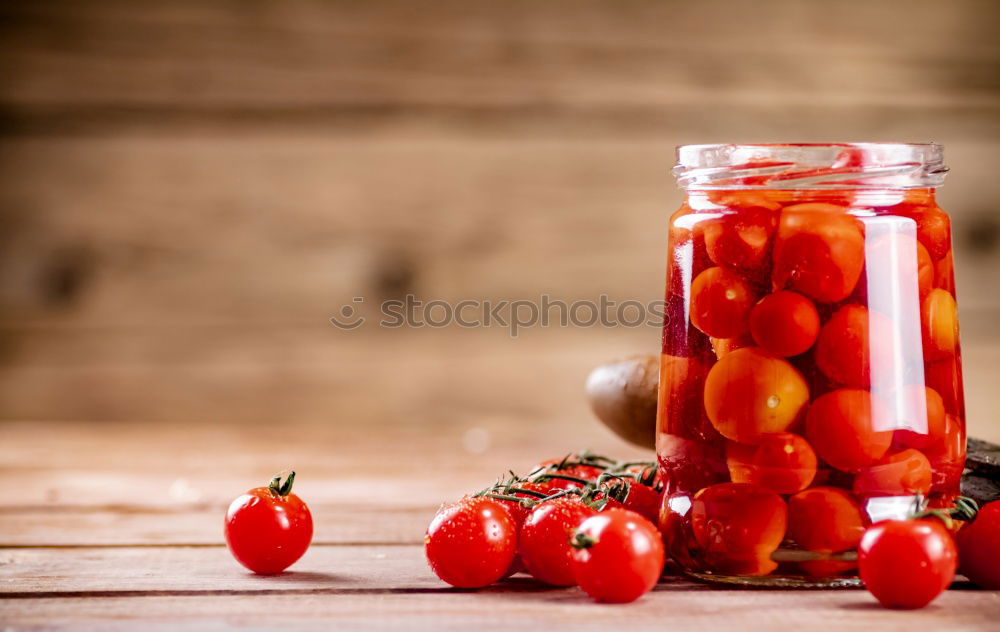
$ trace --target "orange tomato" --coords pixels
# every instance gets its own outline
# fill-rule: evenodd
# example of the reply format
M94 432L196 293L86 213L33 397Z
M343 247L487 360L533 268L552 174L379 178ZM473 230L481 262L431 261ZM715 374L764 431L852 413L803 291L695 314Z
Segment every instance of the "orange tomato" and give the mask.
M924 449L941 440L945 431L945 407L943 399L937 391L930 387L916 386L911 385L905 388L904 396L910 400L908 409L914 411L924 410L926 414L924 420L899 420L909 426L895 430L894 443L905 448ZM919 402L920 397L925 399L922 407Z
M932 479L931 463L923 453L915 449L907 449L887 456L871 466L861 468L855 478L853 488L855 493L861 496L888 496L920 494L925 495L930 492Z
M802 490L809 486L816 475L818 462L815 452L803 437L789 433L778 433L764 436L757 445L751 445L729 442L727 446L726 459L732 482L755 484L781 494L791 494Z
M837 488L818 487L803 491L791 497L788 502L788 537L803 549L819 553L831 554L856 548L866 527L866 521L859 506L847 492ZM851 570L856 564L844 561L819 560L799 563L808 574L815 576L832 575Z
M731 210L719 217L704 220L700 225L704 231L705 244L709 256L716 265L732 267L743 270L752 270L760 267L766 260L777 223L779 205L762 198L722 199Z
M918 240L917 245L917 275L919 294L921 299L927 295L934 286L935 282L935 266L926 248Z
M921 314L922 334L925 358L929 361L933 361L948 357L954 354L957 348L959 335L956 303L954 298L948 291L941 289L933 289L922 302Z
M925 449L925 453L931 464L932 470L932 491L950 493L959 492L960 480L964 469L966 453L966 435L963 421L956 416L949 414L945 416L945 425L941 439Z
M837 385L864 388L868 386L870 381L870 356L869 313L866 307L854 304L844 306L835 312L820 330L815 351L815 363L822 373Z
M860 222L848 213L845 207L822 203L806 203L786 207L782 211L774 247L772 281L775 289L790 288L820 302L838 302L849 296L856 286L864 264L864 238Z
M956 356L950 356L946 359L930 363L925 366L925 378L927 385L935 390L942 398L947 413L960 416L964 415L963 386L962 382L961 365Z
M754 345L754 340L748 333L734 338L710 338L712 347L717 359L721 359L728 354L735 350Z
M705 270L694 279L691 285L691 298L690 321L700 330L712 338L732 338L749 331L749 312L757 298L756 293L750 284L739 274L721 267L716 266Z
M787 523L787 506L779 495L772 491L755 485L739 483L720 483L697 492L691 501L690 522L693 535L704 556L704 561L716 572L762 575L769 573L778 566L769 557L784 539Z
M815 400L810 407L806 416L806 437L821 459L839 470L850 471L873 464L883 457L891 445L893 434L892 430L878 430L876 424L888 419L888 412L880 402L866 391L852 388L844 388L824 394Z
M746 443L754 443L764 435L786 431L796 420L809 398L808 386L802 375L788 362L756 347L748 347L731 352L713 366L705 380L704 399L705 410L712 424L722 435L731 440Z
M816 340L820 329L820 319L813 302L799 294L789 291L778 291L763 298L752 308L750 315L750 327L753 338L759 346L776 355L788 357L798 355L808 350Z

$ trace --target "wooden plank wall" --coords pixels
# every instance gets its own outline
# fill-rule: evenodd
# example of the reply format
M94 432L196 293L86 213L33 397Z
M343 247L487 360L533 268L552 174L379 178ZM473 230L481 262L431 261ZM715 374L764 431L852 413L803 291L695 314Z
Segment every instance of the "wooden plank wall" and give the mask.
M96 2L2 2L0 18L0 420L276 421L287 417L328 422L501 424L526 417L570 425L587 419L579 386L590 365L621 353L655 349L658 333L649 329L535 330L514 341L500 330L336 331L325 320L355 295L375 302L413 291L426 298L594 298L655 300L661 293L665 219L680 199L669 175L674 144L721 141L937 140L946 144L953 173L941 197L955 220L966 354L973 430L1000 439L988 416L996 408L1000 344L991 324L998 314L1000 152L1000 5L989 0L836 2L641 1L373 2Z

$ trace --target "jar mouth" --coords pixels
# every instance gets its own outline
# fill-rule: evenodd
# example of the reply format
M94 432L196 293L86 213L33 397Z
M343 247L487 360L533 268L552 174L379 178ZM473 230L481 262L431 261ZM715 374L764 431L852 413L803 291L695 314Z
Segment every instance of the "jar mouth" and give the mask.
M936 143L785 143L781 144L709 144L685 145L677 147L677 165L672 169L679 186L689 190L747 189L894 189L933 188L941 185L949 168L943 164L943 146Z

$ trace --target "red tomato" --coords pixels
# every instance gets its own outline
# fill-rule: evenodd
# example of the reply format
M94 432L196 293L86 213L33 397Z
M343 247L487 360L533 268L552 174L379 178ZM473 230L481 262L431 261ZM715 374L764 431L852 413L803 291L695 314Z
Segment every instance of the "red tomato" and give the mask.
M626 479L613 479L602 484L602 488L611 491L608 506L626 509L634 512L654 523L658 520L662 497L662 493L649 486L634 480ZM624 500L620 502L613 498L614 493L611 489L623 485L627 491Z
M661 354L658 405L658 432L671 434L687 439L711 440L720 438L705 414L703 400L704 381L710 368L699 358L687 358Z
M708 442L698 439L689 439L668 433L660 433L657 438L658 459L664 476L667 492L697 490L726 480L728 476L724 454L725 440L720 438L719 442Z
M917 224L917 236L920 242L926 247L928 252L936 261L947 255L951 245L950 220L947 214L938 207L925 207L917 211L915 217Z
M832 303L841 301L851 294L859 279L864 263L864 239L860 222L848 213L845 207L821 203L807 203L785 207L782 211L774 247L772 281L775 289L789 288L799 292L816 301Z
M955 354L958 346L959 335L956 303L954 298L948 291L941 289L933 289L923 301L921 311L922 333L925 358L929 361L945 359Z
M662 572L664 561L664 550L660 534L650 521L634 512L623 509L611 509L588 518L579 526L572 538L574 576L577 584L596 601L614 603L628 603L636 600L655 586Z
M691 284L691 300L690 319L692 324L710 337L721 338L730 338L738 336L749 330L749 313L757 297L756 293L750 284L736 272L718 266L709 268L698 275Z
M538 499L537 495L529 492L535 492L539 494L550 494L553 490L545 484L536 483L528 481L516 482L509 490L502 493L505 495L528 499ZM508 510L515 524L515 541L519 535L521 527L530 510L524 503L501 499L494 499ZM522 571L523 565L516 554L505 576L509 576Z
M819 333L815 353L815 364L834 384L859 388L867 388L870 382L870 353L871 341L869 333L869 312L865 306L850 304L838 309L823 326Z
M942 398L933 388L920 386L907 386L903 395L910 400L908 408L913 411L925 410L925 419L913 420L899 420L908 427L896 430L893 443L908 448L925 449L943 440L945 432L945 406ZM925 399L923 403L919 402L921 398Z
M438 577L452 586L464 588L475 588L490 585L504 576L510 568L514 559L517 545L517 526L509 511L497 501L484 496L465 498L458 502L441 508L428 527L425 537L425 552L429 565Z
M945 256L938 261L935 268L934 283L934 287L943 289L954 296L955 292L954 267L954 261L953 252L949 251Z
M572 454L565 457L545 460L534 467L532 477L538 483L549 491L553 491L561 489L575 489L584 487L587 482L596 481L605 469L598 465L591 465L581 462L579 455ZM569 478L559 478L560 476L578 479L585 482L574 481Z
M934 263L925 247L919 242L917 242L917 275L919 295L921 299L925 297L935 285L935 268Z
M991 590L1000 589L1000 501L993 501L983 506L973 521L962 528L956 536L961 572L979 587Z
M764 575L774 570L778 565L769 559L785 536L787 521L787 509L784 501L774 492L759 486L741 483L722 483L700 490L691 501L690 522L693 535L704 556L704 560L712 570L726 573Z
M961 476L964 469L966 453L966 436L964 424L958 417L948 414L945 417L944 429L940 440L923 449L931 464L933 472L932 481L932 491L939 491L949 493L954 493L958 491Z
M855 389L840 389L825 394L816 399L810 407L806 416L806 437L821 458L835 468L846 471L855 471L859 468L875 463L885 455L891 445L893 434L892 430L879 430L876 424L884 423L888 418L888 412L880 402L866 391Z
M750 315L750 325L753 338L759 346L776 355L785 357L798 355L808 350L816 341L820 328L820 319L814 304L802 295L789 291L778 291L763 298L753 308Z
M932 480L931 464L923 453L914 449L908 449L887 456L875 464L860 469L855 477L853 489L856 494L866 497L875 496L888 496L921 494L925 495L930 492Z
M755 484L781 494L793 494L809 486L816 475L818 462L815 452L805 439L789 432L762 436L760 443L753 445L730 442L727 447L727 462L732 482Z
M964 403L961 366L954 355L943 360L927 364L925 368L925 379L927 384L941 395L946 412L954 415L963 416L964 412Z
M225 520L225 538L230 551L237 561L250 570L259 574L278 574L301 558L308 548L312 538L313 526L311 515L307 505L296 495L290 492L296 474L292 471L282 486L278 477L274 478L269 487L255 487L233 501L229 507Z
M860 576L866 587L885 608L914 609L926 606L951 584L955 574L958 555L951 535L941 522L934 520L887 520L874 525L865 532L858 549L858 561Z
M538 580L552 585L565 586L575 585L570 539L572 534L586 518L594 515L596 511L576 499L566 497L540 503L530 512L522 527L519 540L519 553L528 572Z
M801 374L788 362L756 347L750 347L731 352L713 366L705 380L704 399L705 410L714 427L726 438L743 443L754 443L763 435L785 431L795 422L809 398L808 386Z
M803 491L791 497L788 502L788 537L803 549L819 553L831 554L850 550L856 547L865 529L866 521L860 507L847 492L837 488L819 487ZM854 569L855 563L833 560L818 560L800 563L801 567L810 575L816 576L833 575Z
M766 260L777 223L779 204L767 200L762 197L758 200L750 199L728 199L724 205L732 209L720 217L705 220L699 224L703 231L708 255L715 264L745 270L752 270L761 266Z

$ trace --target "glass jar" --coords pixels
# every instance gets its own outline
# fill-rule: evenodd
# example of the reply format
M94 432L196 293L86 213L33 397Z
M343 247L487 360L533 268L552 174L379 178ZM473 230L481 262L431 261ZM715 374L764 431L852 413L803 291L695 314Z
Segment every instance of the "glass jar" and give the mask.
M668 486L660 522L671 555L690 575L717 581L771 585L835 585L856 582L856 547L865 527L877 520L908 515L916 505L950 506L958 492L965 458L965 425L949 217L935 203L935 190L946 174L941 146L933 144L864 144L814 145L700 145L679 147L675 175L688 196L670 220L656 452Z

